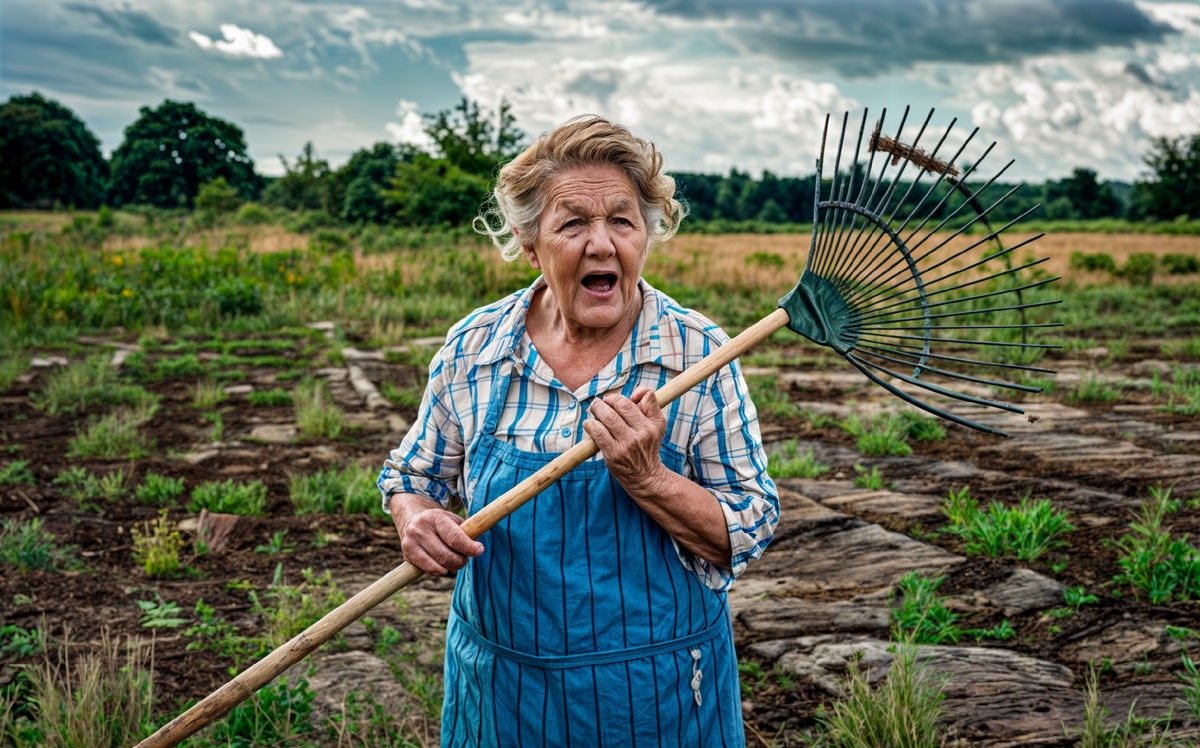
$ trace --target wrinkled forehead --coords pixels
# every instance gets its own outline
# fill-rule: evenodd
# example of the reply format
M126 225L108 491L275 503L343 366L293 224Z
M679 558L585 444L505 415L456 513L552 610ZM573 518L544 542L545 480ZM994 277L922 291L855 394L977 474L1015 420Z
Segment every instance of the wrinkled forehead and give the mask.
M639 204L637 191L629 177L616 166L596 165L575 168L561 173L548 180L545 188L546 199L544 213L571 213L585 215L608 215L621 212L638 210Z

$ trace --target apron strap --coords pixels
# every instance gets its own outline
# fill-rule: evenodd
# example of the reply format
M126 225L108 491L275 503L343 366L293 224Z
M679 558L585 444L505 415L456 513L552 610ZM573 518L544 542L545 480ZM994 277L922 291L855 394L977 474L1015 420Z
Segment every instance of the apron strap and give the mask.
M557 670L592 665L608 664L643 658L669 651L688 648L710 641L728 628L729 623L723 615L712 626L698 633L659 643L616 650L561 656L534 656L504 647L487 639L463 617L457 615L456 628L481 647L497 656L535 667Z

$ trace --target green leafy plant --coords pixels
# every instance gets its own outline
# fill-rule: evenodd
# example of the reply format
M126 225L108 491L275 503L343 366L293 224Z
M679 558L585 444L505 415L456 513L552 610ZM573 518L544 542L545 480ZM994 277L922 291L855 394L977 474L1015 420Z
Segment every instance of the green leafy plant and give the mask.
M343 429L344 414L341 408L334 403L324 383L309 379L298 382L293 394L298 427L305 436L335 439L339 437Z
M887 678L881 686L871 687L868 675L860 669L861 652L850 664L844 697L834 702L818 719L824 727L831 745L846 748L934 748L942 745L944 730L939 723L945 711L942 705L945 678L927 673L924 665L917 665L918 651L914 641L907 640L888 649L894 654Z
M381 385L380 393L391 402L402 407L414 409L419 408L424 392L424 384L405 388L399 387L393 383L384 381Z
M213 442L217 442L221 440L223 436L224 426L222 413L216 411L203 414L203 417L212 423L207 437Z
M292 553L298 545L294 542L284 544L288 530L273 532L270 542L264 545L259 545L254 548L254 552L259 553L265 553L272 555Z
M30 629L25 629L15 625L6 625L0 628L0 655L12 654L21 659L45 651L46 641L45 630L40 628Z
M29 461L16 461L12 462L0 470L0 484L23 484L31 486L35 485L36 481L34 474L28 469Z
M1064 588L1063 593L1065 603L1074 608L1076 612L1085 604L1094 604L1098 602L1098 597L1092 594L1088 594L1085 587L1072 587Z
M216 609L207 605L202 598L197 601L194 611L195 622L184 631L183 635L192 639L184 648L188 651L208 650L213 652L222 659L232 659L240 666L244 660L261 655L266 647L266 642L261 639L240 635L238 627L226 623L224 618L218 618Z
M1194 718L1200 719L1200 675L1195 664L1185 652L1181 654L1182 662L1186 671L1178 676L1185 682L1184 697L1180 701L1186 705Z
M59 567L70 569L78 568L80 564L72 553L74 546L58 547L54 542L56 536L43 529L43 521L40 517L25 521L10 519L0 521L0 562L21 572L26 572L35 569L46 569L53 570Z
M140 386L124 384L117 380L117 371L111 367L107 356L94 355L81 362L58 369L47 376L47 381L41 392L32 394L31 399L36 407L52 415L100 406L124 405L139 409L157 402L157 398Z
M909 637L917 644L940 644L944 642L955 643L968 633L956 625L959 616L944 607L943 599L936 596L936 590L945 579L941 577L928 577L915 569L898 580L889 597L889 604L892 608L892 625L899 635ZM893 602L898 593L902 597L901 604L897 607Z
M180 565L179 551L183 543L174 523L167 521L167 509L161 509L157 521L145 523L144 530L139 530L136 526L129 531L133 542L133 559L145 572L150 578L160 578L169 576L177 571Z
M1077 388L1068 394L1067 400L1077 402L1112 402L1120 399L1122 392L1096 376L1089 375L1081 379Z
M177 603L162 601L160 597L158 600L142 600L136 601L137 606L143 612L139 622L142 627L149 628L172 628L180 626L188 622L188 619L177 617L183 612Z
M256 391L250 392L247 396L247 400L252 406L259 407L278 407L287 406L292 404L292 396L288 391L281 389L272 389L274 390Z
M307 679L301 676L284 676L256 692L254 700L237 705L225 718L216 723L212 730L195 748L250 748L258 746L293 746L304 748L313 744L298 741L315 732L310 717L315 694L309 687Z
M102 476L91 474L80 466L74 466L55 477L53 483L63 487L64 492L77 500L82 511L96 511L100 508L95 502L102 499L107 502L117 501L125 493L127 474L122 470L116 470Z
M103 457L112 458L119 457L136 458L149 454L150 443L138 430L140 426L150 420L158 406L144 406L135 410L121 409L100 418L91 420L85 429L69 439L68 457Z
M804 455L800 455L797 439L791 439L781 444L778 450L770 454L768 458L768 473L775 478L815 478L831 469L817 463L813 454L813 448L809 447Z
M1169 716L1162 720L1145 720L1134 716L1133 711L1136 699L1125 719L1112 726L1106 718L1111 713L1102 703L1098 685L1097 669L1094 663L1089 663L1084 696L1084 725L1073 730L1079 748L1131 748L1135 746L1149 748L1178 744L1167 737L1170 721ZM1065 737L1072 737L1072 732L1064 726L1063 731ZM1100 673L1105 669L1102 664Z
M791 401L787 391L780 384L777 377L773 375L752 375L746 377L750 397L760 415L773 419L783 419L793 417L798 414L798 409Z
M184 480L161 475L152 471L146 473L142 484L137 487L135 491L136 498L143 504L158 506L164 506L170 503L184 491Z
M1160 604L1171 599L1189 600L1200 597L1200 551L1186 542L1187 536L1177 539L1172 539L1169 527L1163 527L1166 516L1179 509L1179 501L1170 499L1172 488L1157 486L1150 489L1151 497L1142 504L1134 521L1129 524L1129 532L1116 541L1119 554L1117 564L1123 571L1114 577L1114 582L1133 586L1135 594L1144 593L1153 604Z
M856 439L856 445L860 452L869 456L903 456L911 454L912 450L906 440L910 428L904 419L887 413L881 413L869 418L860 419L856 413L852 413L837 425Z
M260 516L266 513L267 487L260 481L241 483L229 479L223 482L207 482L193 489L188 510L195 513L204 508L211 512L252 516Z
M884 476L877 465L873 465L869 471L863 466L857 464L853 466L856 475L853 481L855 487L871 490L882 490L884 487Z
M912 411L903 411L898 414L899 420L906 424L907 437L918 440L941 440L946 438L947 432L943 423L937 418Z

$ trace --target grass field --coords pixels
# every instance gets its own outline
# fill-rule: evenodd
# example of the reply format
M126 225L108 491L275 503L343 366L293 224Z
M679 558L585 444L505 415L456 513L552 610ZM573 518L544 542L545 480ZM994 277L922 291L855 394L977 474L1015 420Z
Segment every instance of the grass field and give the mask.
M468 311L522 287L536 276L521 262L509 264L467 231L304 229L293 216L259 226L203 225L184 215L153 221L120 212L104 227L91 215L0 213L0 747L131 744L401 561L399 541L379 506L373 475L413 421L437 338ZM1017 401L1029 414L985 416L1013 436L1004 441L907 412L830 352L782 331L742 358L784 507L775 541L730 592L748 745L833 746L855 718L896 719L900 704L934 736L968 744L1117 745L1122 734L1184 746L1200 732L1200 680L1191 667L1200 639L1200 275L1159 273L1134 280L1071 266L1073 253L1107 253L1120 268L1136 255L1200 255L1200 236L1056 231L1016 254L1051 258L1019 281L1062 275L1064 281L1026 293L1026 302L1064 297L1065 304L1031 311L1030 319L1067 324L1034 339L1063 344L1036 362L1058 373L986 372L1043 393L1014 393L978 384L973 394ZM444 628L453 580L427 580L385 604L190 746L430 746L438 744ZM652 283L736 333L772 310L804 266L808 238L800 234L685 234L653 253L645 271ZM941 254L980 240L976 236L951 240ZM1031 235L1005 235L1006 247Z

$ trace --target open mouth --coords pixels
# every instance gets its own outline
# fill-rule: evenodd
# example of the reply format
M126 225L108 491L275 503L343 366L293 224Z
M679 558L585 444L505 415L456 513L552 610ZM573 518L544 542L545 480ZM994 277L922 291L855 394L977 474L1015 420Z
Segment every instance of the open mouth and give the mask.
M585 288L594 293L601 294L605 294L611 291L617 282L617 276L612 273L596 273L585 276L582 282Z

